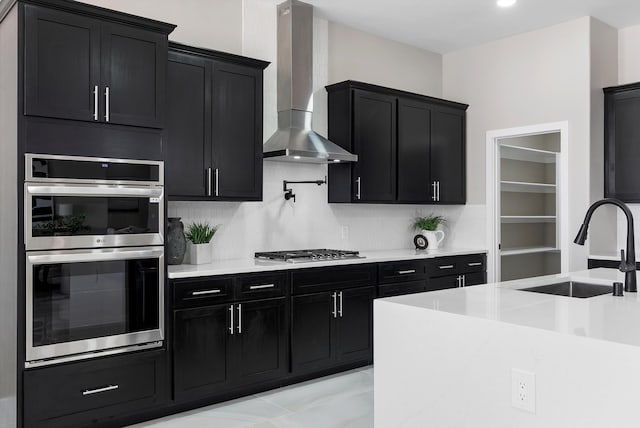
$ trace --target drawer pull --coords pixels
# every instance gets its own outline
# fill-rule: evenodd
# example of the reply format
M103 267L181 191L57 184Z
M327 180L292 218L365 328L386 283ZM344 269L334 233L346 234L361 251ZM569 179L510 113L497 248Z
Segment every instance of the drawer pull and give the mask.
M416 273L416 270L414 269L410 269L412 270L407 270L397 271L397 274L402 275L408 274L412 274Z
M199 296L204 295L217 294L221 292L221 290L219 289L212 289L214 290L209 290L197 291L191 292L192 296Z
M253 285L248 288L251 290L257 290L261 289L274 288L275 286L275 284L264 284L262 285Z
M472 263L468 263L468 265L469 267L480 266L482 265L482 262L474 262Z
M119 385L115 384L117 385L111 385L104 387L90 390L86 390L82 392L82 395L85 396L101 393L116 390L119 388Z
M439 269L443 270L446 269L453 269L454 267L454 265L443 265L439 266Z

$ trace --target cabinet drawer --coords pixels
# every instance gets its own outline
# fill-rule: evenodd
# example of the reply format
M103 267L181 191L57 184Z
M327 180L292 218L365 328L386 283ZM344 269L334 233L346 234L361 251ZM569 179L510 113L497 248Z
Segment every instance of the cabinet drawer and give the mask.
M427 273L429 277L448 276L448 275L472 272L486 271L486 254L473 254L475 255L447 257L440 257L432 259L427 262Z
M398 283L390 284L379 285L378 290L378 297L388 297L401 295L421 292L425 292L428 289L426 280L420 280L418 281L410 281Z
M205 278L185 280L177 280L173 281L173 285L174 307L197 306L209 305L213 303L228 301L233 299L233 280L229 277L221 278Z
M281 297L287 295L287 272L273 274L263 274L240 276L235 278L235 285L236 297L238 300L257 299L275 297Z
M369 286L376 285L377 281L377 272L375 264L364 264L362 265L354 265L335 267L325 267L297 270L291 271L292 290L292 294L302 294L363 286Z
M162 353L155 352L151 355L143 354L108 358L24 371L24 413L26 426L86 426L93 422L102 418L109 419L158 403L162 397L160 375L165 371L161 364L163 358Z
M427 277L426 276L426 268L424 260L415 260L411 261L384 263L378 265L379 271L379 281L381 284L386 283L394 283L406 281L413 281Z

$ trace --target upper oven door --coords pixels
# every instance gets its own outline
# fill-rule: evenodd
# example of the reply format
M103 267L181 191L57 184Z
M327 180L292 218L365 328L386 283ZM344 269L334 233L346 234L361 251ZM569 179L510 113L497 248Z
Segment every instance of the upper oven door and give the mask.
M155 186L162 186L164 182L164 165L162 161L153 161L88 157L53 155L45 154L29 154L25 154L25 182L33 182L95 184Z
M52 184L38 183L25 183L25 250L42 250L157 245L163 245L164 196L162 187Z

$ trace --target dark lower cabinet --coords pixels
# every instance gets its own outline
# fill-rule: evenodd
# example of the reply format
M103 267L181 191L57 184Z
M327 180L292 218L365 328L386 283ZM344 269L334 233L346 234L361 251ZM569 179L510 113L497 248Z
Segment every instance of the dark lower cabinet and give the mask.
M430 291L444 289L461 287L484 284L486 283L486 272L477 272L477 273L453 275L435 278L430 278L428 281L428 290Z
M356 361L368 361L372 360L373 343L372 339L373 323L373 310L372 303L376 293L375 287L371 286L322 292L292 297L291 335L291 365L293 374L302 374L320 370Z
M184 401L219 396L234 388L280 378L288 372L288 338L286 310L286 298L277 298L178 310L174 311L174 342L173 349L174 361L174 398L179 401Z
M166 386L168 382L164 351L160 350L129 354L125 356L111 357L27 370L24 373L24 427L85 427L93 425L122 426L117 421L140 412L151 410L168 402L169 395Z
M174 314L174 342L173 347L174 363L174 397L179 400L198 397L214 393L218 390L226 387L229 383L229 371L228 367L229 357L231 353L229 347L230 305L225 304L200 308L177 310Z

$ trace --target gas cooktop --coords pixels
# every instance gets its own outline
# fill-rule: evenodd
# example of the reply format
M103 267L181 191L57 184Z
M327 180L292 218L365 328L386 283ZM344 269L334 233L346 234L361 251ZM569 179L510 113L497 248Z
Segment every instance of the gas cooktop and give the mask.
M360 256L358 251L325 249L312 249L308 250L296 250L286 251L264 252L255 252L255 258L294 263L317 261L342 260L364 258L364 256Z

